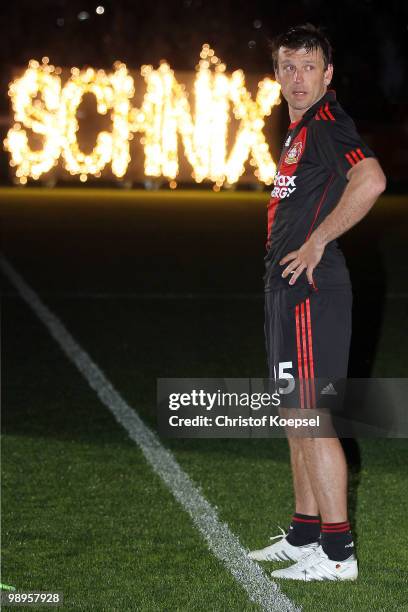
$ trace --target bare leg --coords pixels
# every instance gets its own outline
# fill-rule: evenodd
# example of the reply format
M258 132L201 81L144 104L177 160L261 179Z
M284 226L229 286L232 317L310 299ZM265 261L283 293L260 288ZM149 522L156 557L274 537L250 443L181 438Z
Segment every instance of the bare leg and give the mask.
M288 438L290 450L291 461L295 499L295 511L302 514L315 516L319 514L318 506L309 477L305 459L302 447L302 438Z
M301 444L302 456L305 462L309 479L317 504L323 522L342 522L347 520L347 466L342 446L337 438L298 438Z

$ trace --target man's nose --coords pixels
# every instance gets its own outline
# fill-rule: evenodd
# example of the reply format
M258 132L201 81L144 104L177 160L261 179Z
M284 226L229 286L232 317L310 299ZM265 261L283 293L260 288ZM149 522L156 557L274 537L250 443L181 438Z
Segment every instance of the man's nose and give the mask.
M295 70L294 75L294 82L299 83L303 81L303 76L302 71L298 70Z

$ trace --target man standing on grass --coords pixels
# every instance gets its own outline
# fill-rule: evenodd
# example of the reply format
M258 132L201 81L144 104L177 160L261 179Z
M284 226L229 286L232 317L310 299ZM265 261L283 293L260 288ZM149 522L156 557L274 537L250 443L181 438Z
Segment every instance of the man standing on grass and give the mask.
M274 41L273 56L275 74L289 107L290 123L278 167L268 211L268 233L265 282L265 328L270 378L290 376L299 380L299 408L314 408L318 391L316 380L346 378L351 331L352 294L349 275L344 258L335 240L366 215L386 186L385 177L373 153L361 140L351 119L337 102L335 91L328 89L333 75L332 51L330 43L319 29L308 24L292 28ZM278 541L266 548L248 553L254 560L295 561L290 567L272 572L275 577L299 580L355 580L359 574L347 512L347 468L343 449L337 437L325 438L291 437L289 441L295 500L295 511L287 534L275 537Z

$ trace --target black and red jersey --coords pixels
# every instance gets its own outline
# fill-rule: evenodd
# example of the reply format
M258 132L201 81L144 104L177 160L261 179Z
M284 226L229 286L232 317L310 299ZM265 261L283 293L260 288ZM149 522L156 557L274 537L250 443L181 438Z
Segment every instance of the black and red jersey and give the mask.
M280 266L279 261L290 252L299 249L309 237L313 231L337 205L347 183L347 172L365 158L374 157L373 153L361 139L352 120L337 101L335 91L331 89L307 111L299 121L290 124L278 165L268 209L268 228L265 283L265 291L285 288L290 289L297 286L297 292L309 293L312 289L309 285L304 271L293 286L288 285L289 278L282 279L281 274L285 266ZM314 290L335 285L350 284L350 278L343 254L335 240L327 244L322 258L313 273L315 286Z

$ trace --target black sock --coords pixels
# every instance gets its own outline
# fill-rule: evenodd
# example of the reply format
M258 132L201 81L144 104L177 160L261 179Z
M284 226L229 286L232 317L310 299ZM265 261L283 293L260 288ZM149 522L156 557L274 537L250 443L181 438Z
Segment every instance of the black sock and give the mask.
M322 523L321 534L321 545L328 558L335 561L343 561L354 553L354 546L349 521L337 523Z
M320 520L319 516L311 515L307 515L296 513L292 516L292 521L289 527L288 534L286 538L289 543L294 546L301 546L319 541L320 531Z

